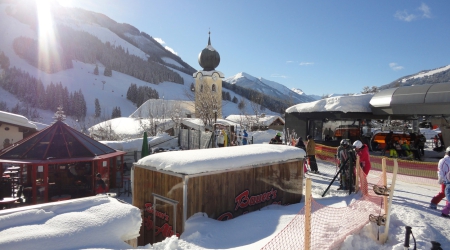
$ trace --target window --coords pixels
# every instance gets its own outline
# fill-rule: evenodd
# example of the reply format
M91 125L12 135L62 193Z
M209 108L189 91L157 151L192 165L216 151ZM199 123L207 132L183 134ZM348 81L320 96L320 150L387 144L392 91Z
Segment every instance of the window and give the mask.
M212 86L212 92L216 92L216 85L214 83Z

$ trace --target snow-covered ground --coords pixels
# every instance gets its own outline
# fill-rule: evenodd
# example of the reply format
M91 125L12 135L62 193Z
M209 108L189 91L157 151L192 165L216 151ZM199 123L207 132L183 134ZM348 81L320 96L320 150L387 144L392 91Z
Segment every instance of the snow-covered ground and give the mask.
M303 198L301 203L285 206L271 205L257 211L226 221L218 221L207 217L200 213L193 216L187 220L185 232L179 238L173 237L152 245L142 246L138 248L154 249L261 249L283 229L297 214L304 206ZM431 249L431 241L436 241L442 244L443 249L447 249L450 244L450 220L440 216L440 210L446 201L441 202L437 210L428 209L428 205L432 197L438 193L439 185L421 185L417 183L408 183L397 179L392 206L392 213L388 240L383 246L376 241L378 226L369 222L358 232L346 238L339 249L403 249L405 234L405 226L411 226L417 245L417 249ZM118 234L110 234L116 230L120 230L120 226L114 225L115 229L111 230L111 224L101 223L94 219L88 219L84 214L88 211L81 206L73 208L64 218L79 218L73 223L88 224L96 230L88 229L92 237L84 238L73 245L71 239L82 233L72 224L59 220L59 229L55 231L48 230L45 235L36 230L27 232L28 237L33 237L34 244L33 249L71 249L77 248L92 249L124 249L124 244L115 238ZM311 178L313 183L312 194L315 200L324 205L339 207L346 206L359 198L360 194L349 195L341 191L335 191L339 184L335 182L325 197L320 197L335 173L335 165L330 163L318 160L318 166L322 174L318 175L306 174L307 178ZM25 241L19 232L30 227L18 220L10 220L8 227L0 227L0 249L23 249ZM26 213L29 218L37 222L36 228L43 228L58 217L52 218L53 211L42 210L34 213ZM132 204L131 197L121 196L117 198ZM67 242L70 244L61 248L61 242ZM93 239L102 238L101 244ZM373 176L379 173L374 171L368 176ZM48 215L44 220L42 215ZM0 221L6 221L1 216ZM411 236L411 246L413 246L413 241ZM10 232L17 232L13 236Z

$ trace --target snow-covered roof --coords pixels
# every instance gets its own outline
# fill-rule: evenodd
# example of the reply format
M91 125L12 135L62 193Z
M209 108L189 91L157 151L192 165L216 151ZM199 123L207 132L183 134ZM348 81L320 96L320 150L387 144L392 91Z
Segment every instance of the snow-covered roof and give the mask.
M361 94L363 95L344 96L340 96L327 98L312 102L307 103L303 103L292 106L286 109L286 113L290 113L297 112L301 113L316 112L339 111L344 113L351 112L372 112L369 103L374 94Z
M199 118L186 118L181 121L181 122L183 125L199 130L204 130L205 127L203 121ZM216 123L219 124L221 124L227 126L238 126L239 128L239 124L225 119L217 119Z
M0 244L2 249L78 249L95 248L118 249L128 249L132 247L123 241L133 239L139 236L139 232L142 222L140 210L136 207L105 195L100 195L91 197L38 205L22 211L13 213L7 210L2 210L0 218Z
M33 129L37 129L37 126L29 121L26 117L8 112L0 111L0 122L8 123L11 124L23 127L31 128Z
M48 127L49 125L50 127L50 125L42 123L31 121L29 122L33 124L37 127L38 132L39 131Z
M139 138L123 141L99 141L102 143L114 149L128 152L137 151L141 151L143 141L143 137ZM172 138L173 137L166 133L162 133L152 137L147 137L150 148L155 147L174 147L178 146L178 140Z
M280 119L284 124L285 122L283 118L279 116L267 115L263 116L249 115L229 115L224 119L232 121L239 124L240 123L247 124L251 122L256 124L256 120L260 124L267 126L271 125L275 120Z
M109 129L113 130L115 134L124 136L132 138L138 137L143 135L144 128L150 126L150 121L147 119L142 119L130 117L121 117L115 118L110 120L99 123L93 126L88 129L91 134L101 134L101 130ZM163 127L168 129L174 126L175 123L170 119L157 119L158 127Z
M215 73L217 73L218 74L220 78L224 78L224 74L222 72L215 70L211 71L200 71L193 73L193 77L196 78L198 73L200 73L204 76L211 76Z
M151 112L153 117L164 113L169 115L173 113L175 109L179 108L180 117L186 117L186 114L195 114L195 105L193 101L166 100L164 99L150 99L145 102L128 117L134 117L136 118L141 117L145 118L149 117L149 113Z
M217 148L167 152L150 155L140 159L136 164L141 167L148 168L155 168L159 170L169 171L181 174L197 174L201 173L235 169L257 165L288 161L305 157L305 151L301 149L292 146L268 144L255 144L251 145Z

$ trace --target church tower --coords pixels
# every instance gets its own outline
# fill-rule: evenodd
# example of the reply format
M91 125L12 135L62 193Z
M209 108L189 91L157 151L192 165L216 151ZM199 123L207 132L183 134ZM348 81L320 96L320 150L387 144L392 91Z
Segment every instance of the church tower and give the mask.
M221 72L214 69L220 64L220 54L211 46L210 33L209 31L208 44L200 53L198 57L198 61L203 70L194 73L193 76L195 80L195 113L196 117L202 119L205 124L212 124L215 118L222 118L222 79L225 75Z

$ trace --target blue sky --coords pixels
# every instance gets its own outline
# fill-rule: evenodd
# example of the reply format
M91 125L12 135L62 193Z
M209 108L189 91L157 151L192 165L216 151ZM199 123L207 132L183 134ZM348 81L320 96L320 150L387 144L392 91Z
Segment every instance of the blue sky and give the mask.
M417 73L423 70L439 68L450 64L450 34L449 30L450 18L450 1L416 1L412 0L394 1L381 0L377 1L294 1L238 0L217 1L195 0L184 1L164 0L157 1L143 0L63 0L66 6L78 7L102 13L120 23L128 23L158 39L194 68L200 70L197 59L200 52L207 44L210 29L212 46L220 53L221 63L216 69L224 73L226 78L241 72L281 83L290 88L298 88L309 94L358 93L366 86L381 86L404 76Z

